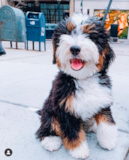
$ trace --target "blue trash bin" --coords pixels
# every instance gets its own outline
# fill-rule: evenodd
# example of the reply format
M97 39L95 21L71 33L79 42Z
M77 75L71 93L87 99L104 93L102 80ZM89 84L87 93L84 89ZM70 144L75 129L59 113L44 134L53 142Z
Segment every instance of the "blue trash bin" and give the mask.
M33 50L34 48L34 42L37 41L39 42L39 51L41 51L41 42L44 42L44 49L46 52L46 30L45 26L46 22L45 17L43 13L35 12L27 12L26 15L26 23L27 39L27 51L28 49L28 41L33 41Z
M51 23L46 23L46 38L48 39L52 39L52 36L54 32L54 30L57 25L57 24L52 23L50 24Z

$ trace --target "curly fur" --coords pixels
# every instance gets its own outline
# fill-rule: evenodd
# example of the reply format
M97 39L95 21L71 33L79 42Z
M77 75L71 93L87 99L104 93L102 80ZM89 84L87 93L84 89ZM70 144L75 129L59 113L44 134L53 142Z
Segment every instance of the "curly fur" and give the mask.
M115 56L114 53L109 44L110 36L105 29L101 22L92 20L93 19L80 15L74 15L73 17L65 20L61 21L55 29L53 36L53 47L54 51L53 58L53 63L57 63L57 65L60 71L53 82L52 88L49 95L44 104L42 110L38 111L41 117L41 125L36 134L37 138L39 138L46 149L52 151L59 149L62 141L65 147L73 157L83 159L89 157L89 151L88 146L86 141L85 126L85 122L89 121L90 127L87 131L93 131L97 133L98 140L100 145L104 148L109 150L115 147L116 143L116 136L117 131L114 119L113 119L110 107L113 103L112 97L112 93L111 89L112 87L110 78L107 74L108 69ZM86 61L86 63L82 69L78 71L73 71L70 66L70 61L73 56L70 51L70 47L76 44L81 48L80 53L75 57ZM109 143L106 139L107 139L113 142ZM51 139L55 144L55 146L52 144ZM54 142L57 140L57 143Z

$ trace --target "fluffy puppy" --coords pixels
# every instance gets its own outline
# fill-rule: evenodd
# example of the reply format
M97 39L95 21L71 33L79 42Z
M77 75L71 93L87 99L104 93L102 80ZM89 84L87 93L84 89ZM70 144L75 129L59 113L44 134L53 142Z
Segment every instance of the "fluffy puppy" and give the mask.
M115 147L117 139L117 132L116 125L113 119L110 108L113 103L111 88L111 83L110 79L107 74L107 70L110 64L114 58L114 54L113 50L109 47L109 40L110 36L105 29L102 23L89 18L80 14L75 14L74 16L65 20L61 21L55 29L53 36L54 59L53 62L56 63L60 71L53 82L53 86L47 99L44 104L44 108L40 111L41 117L41 125L37 132L37 136L41 141L44 148L50 151L54 151L59 149L62 143L69 152L72 157L86 159L89 155L89 151L86 138L85 127L85 122L88 122L89 126L88 131L92 131L97 133L97 138L100 145L102 148L110 150Z

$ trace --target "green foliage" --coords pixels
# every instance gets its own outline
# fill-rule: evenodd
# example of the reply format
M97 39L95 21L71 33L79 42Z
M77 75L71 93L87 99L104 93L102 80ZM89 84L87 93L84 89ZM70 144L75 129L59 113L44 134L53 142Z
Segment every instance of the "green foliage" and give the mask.
M123 31L118 37L123 39L127 39L128 31L128 27L123 30Z

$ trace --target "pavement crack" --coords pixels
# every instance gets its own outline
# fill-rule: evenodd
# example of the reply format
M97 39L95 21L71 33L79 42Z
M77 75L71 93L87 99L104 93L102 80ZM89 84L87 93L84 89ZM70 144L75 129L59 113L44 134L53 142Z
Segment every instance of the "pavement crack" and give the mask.
M14 105L26 108L33 108L31 107L23 104L12 102L4 100L1 100L0 98L0 102L1 102Z
M129 147L128 150L125 156L124 160L128 160L127 159L129 155Z
M129 131L121 129L118 129L118 131L123 132L129 134Z

